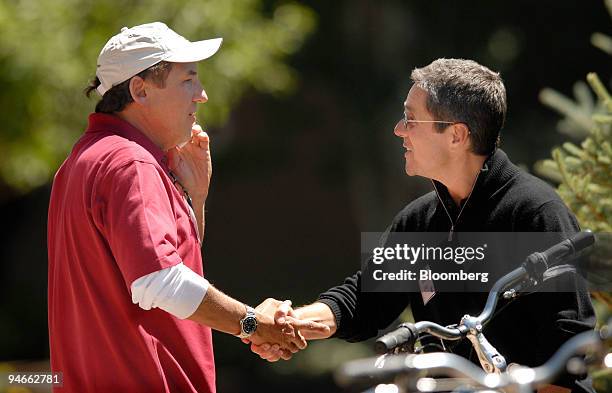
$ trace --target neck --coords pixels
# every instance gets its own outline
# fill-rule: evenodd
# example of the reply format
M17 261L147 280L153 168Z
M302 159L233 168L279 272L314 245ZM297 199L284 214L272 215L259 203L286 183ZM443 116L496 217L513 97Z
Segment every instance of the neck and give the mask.
M463 156L451 161L448 169L442 177L438 180L446 186L451 197L458 207L462 200L466 199L472 191L483 164L487 157L470 154Z
M169 148L165 146L163 142L155 133L151 131L154 128L149 125L148 117L140 111L134 110L128 106L127 108L120 112L116 112L115 115L125 121L129 123L136 128L149 139L164 152Z

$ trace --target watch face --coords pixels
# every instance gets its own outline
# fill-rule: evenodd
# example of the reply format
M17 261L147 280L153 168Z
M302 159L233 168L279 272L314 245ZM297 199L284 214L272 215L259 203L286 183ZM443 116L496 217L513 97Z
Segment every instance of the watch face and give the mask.
M254 333L257 327L257 320L256 318L251 316L247 316L243 321L242 325L242 329L245 334L250 334Z

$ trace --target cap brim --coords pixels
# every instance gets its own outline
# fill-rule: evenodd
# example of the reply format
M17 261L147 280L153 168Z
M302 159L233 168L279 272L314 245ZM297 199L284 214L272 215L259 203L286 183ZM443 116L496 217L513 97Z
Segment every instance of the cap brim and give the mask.
M200 61L208 58L214 55L219 49L223 39L221 38L214 38L216 39L211 39L188 43L190 44L182 48L173 50L171 55L164 59L164 61L181 63L194 62Z

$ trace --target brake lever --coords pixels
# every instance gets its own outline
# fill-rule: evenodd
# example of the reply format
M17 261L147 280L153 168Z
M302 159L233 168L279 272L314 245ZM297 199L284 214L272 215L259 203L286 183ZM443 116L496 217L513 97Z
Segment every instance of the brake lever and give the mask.
M486 338L482 332L482 325L478 319L465 314L460 323L468 330L466 336L472 344L477 354L480 363L483 369L488 373L493 373L497 374L506 371L507 365L506 360Z
M521 293L526 291L527 289L535 287L538 283L537 281L531 278L526 278L514 286L504 291L502 295L503 299L509 300L517 298Z

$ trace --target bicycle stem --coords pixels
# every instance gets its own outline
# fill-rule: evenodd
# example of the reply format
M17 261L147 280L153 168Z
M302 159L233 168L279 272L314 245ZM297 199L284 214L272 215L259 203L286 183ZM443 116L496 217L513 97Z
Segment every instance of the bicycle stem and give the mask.
M527 272L524 268L519 267L499 279L489 293L486 304L481 314L477 317L473 317L465 314L460 323L460 325L465 335L471 343L476 352L477 356L482 367L487 373L500 373L506 371L507 363L505 359L499 352L486 338L482 332L483 326L491 319L498 302L499 295L509 287L523 280L527 277Z
M480 319L465 314L461 321L461 325L467 329L466 336L471 343L475 350L482 368L488 373L500 373L506 371L507 365L505 358L497 350L486 338L482 332L482 325L479 320Z

